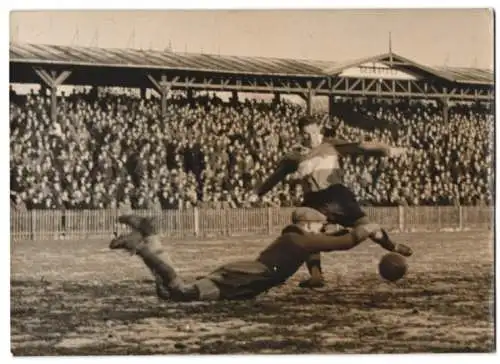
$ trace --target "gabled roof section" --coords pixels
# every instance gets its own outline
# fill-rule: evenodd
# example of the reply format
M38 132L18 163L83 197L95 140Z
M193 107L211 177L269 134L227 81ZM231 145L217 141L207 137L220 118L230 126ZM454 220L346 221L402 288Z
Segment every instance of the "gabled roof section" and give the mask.
M402 71L407 71L414 74L425 74L434 76L439 78L443 78L449 81L454 81L449 75L427 66L418 63L394 53L384 53L376 56L368 57L346 62L335 66L326 72L330 75L336 75L349 68L360 66L367 63L382 63Z
M430 67L413 61L409 59L394 53L386 53L374 56L362 58L337 64L332 67L324 70L326 73L332 76L340 74L344 70L362 65L368 63L382 63L396 69L418 75L426 74L452 82L476 84L494 84L494 76L492 70L473 68L446 67Z

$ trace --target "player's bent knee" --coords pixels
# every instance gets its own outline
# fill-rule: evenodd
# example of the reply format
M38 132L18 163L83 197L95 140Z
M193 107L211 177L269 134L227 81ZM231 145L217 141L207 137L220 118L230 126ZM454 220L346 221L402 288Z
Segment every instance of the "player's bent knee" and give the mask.
M211 280L207 278L203 278L198 280L193 284L197 287L199 294L199 299L207 301L216 300L220 299L220 290L218 286Z

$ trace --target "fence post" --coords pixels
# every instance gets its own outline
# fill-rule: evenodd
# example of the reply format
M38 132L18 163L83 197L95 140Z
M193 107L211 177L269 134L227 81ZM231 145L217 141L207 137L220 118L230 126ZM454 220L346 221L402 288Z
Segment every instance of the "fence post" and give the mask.
M441 231L442 229L442 223L441 212L442 210L440 205L437 206L438 218L438 231Z
M270 236L272 233L273 224L272 223L272 209L269 205L267 208L267 231Z
M224 213L223 217L224 215L223 225L225 229L225 236L229 236L228 237L232 235L232 230L230 224L230 218L232 218L228 215L230 215L229 209L225 208L223 208L222 210Z
M459 210L459 230L462 231L463 231L463 210L462 205L460 205L458 206Z
M400 205L398 205L398 213L399 227L399 231L402 232L404 231L405 227L405 221L404 214L405 210L404 206Z
M36 222L36 210L32 210L31 213L31 240L33 241L35 240Z
M199 213L198 208L196 205L193 210L194 216L194 233L195 237L198 237L199 235Z

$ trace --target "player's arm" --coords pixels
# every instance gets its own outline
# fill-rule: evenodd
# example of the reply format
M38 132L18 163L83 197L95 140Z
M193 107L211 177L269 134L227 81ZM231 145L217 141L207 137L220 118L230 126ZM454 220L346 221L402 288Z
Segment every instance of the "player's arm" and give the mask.
M354 236L349 232L344 235L340 236L331 236L323 234L308 234L300 236L299 240L299 244L304 250L310 254L318 253L322 252L341 251L349 250L357 246L360 242L356 242Z
M305 249L310 254L323 252L340 251L350 250L355 247L368 238L374 233L380 229L380 225L371 223L369 224L361 225L349 231L345 231L345 234L341 235L311 234L302 235L298 238L298 242L304 250Z
M384 143L372 142L365 142L363 141L351 142L340 140L332 140L332 143L340 154L345 156L348 155L358 155L375 156L379 157L388 156L392 157L401 155L405 152L405 148L393 147Z
M296 164L293 157L288 156L281 161L277 166L274 172L269 176L266 179L255 191L257 196L261 197L271 190L275 186L279 183L284 180L284 179L288 174L293 173L296 169Z

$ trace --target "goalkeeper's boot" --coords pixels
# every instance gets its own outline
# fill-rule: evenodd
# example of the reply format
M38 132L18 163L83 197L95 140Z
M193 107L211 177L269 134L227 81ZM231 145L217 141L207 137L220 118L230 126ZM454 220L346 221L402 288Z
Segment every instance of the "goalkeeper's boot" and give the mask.
M122 234L112 240L109 245L109 248L113 250L124 250L128 252L132 255L135 255L137 251L144 243L144 239L141 233L137 231L133 231L129 233Z
M167 287L165 287L164 282L162 278L159 274L155 274L155 283L157 296L162 300L167 300L171 299L171 295Z
M311 277L311 278L304 280L299 283L299 287L304 288L321 288L325 286L326 284L323 277L315 278Z
M128 226L133 230L139 232L145 237L157 234L157 230L155 225L153 219L149 217L143 217L135 215L121 215L118 219L118 223L124 224Z
M145 244L155 253L161 253L163 249L161 243L159 233L158 235L152 218L146 217L142 217L134 215L121 215L118 220L119 222L128 226L132 229L132 232L121 235L113 239L109 245L110 249L122 249L127 251L133 255Z

